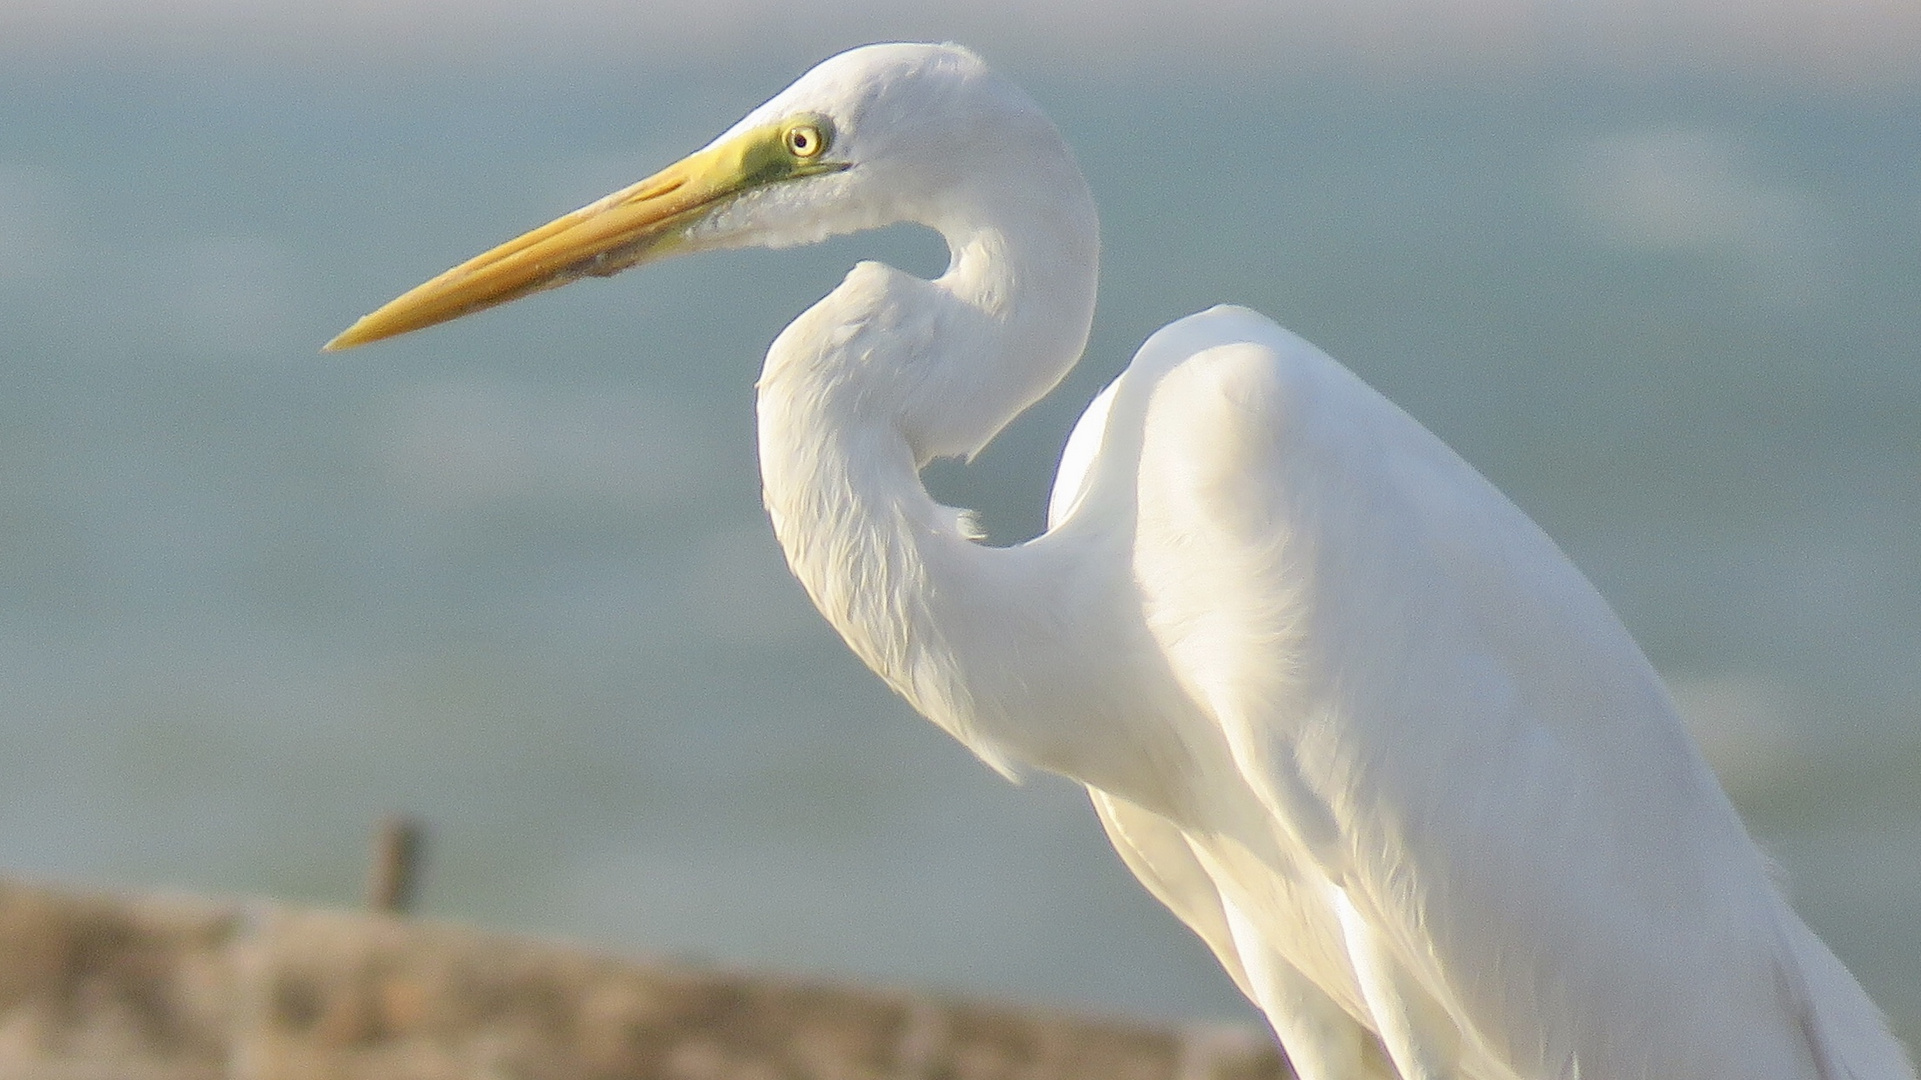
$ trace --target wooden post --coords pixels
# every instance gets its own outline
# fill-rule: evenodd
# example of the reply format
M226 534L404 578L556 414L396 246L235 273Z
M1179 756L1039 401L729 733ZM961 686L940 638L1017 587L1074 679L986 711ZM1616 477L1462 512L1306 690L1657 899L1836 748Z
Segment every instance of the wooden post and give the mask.
M405 915L411 910L416 893L424 839L424 828L418 821L403 815L388 815L376 824L372 842L372 855L367 884L366 902L369 909Z

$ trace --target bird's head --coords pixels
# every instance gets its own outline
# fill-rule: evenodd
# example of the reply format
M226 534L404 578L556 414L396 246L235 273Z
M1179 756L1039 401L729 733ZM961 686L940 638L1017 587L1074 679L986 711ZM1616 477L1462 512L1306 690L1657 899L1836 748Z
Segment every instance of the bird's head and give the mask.
M889 44L860 47L823 62L702 149L654 175L473 258L404 294L360 320L325 346L330 351L351 348L443 322L587 276L605 276L674 254L743 246L784 247L910 219L944 229L942 214L969 201L945 197L961 184L993 182L999 163L1033 158L1025 152L1037 141L1059 149L1059 135L1030 99L964 48L952 45Z

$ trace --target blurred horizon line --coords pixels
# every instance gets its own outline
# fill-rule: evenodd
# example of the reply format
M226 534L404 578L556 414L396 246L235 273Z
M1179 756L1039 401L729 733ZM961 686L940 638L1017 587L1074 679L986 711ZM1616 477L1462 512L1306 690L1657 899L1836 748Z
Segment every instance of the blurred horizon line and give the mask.
M892 0L840 0L803 11L767 0L731 0L677 8L618 0L557 0L538 9L515 0L172 0L0 0L0 54L18 64L259 62L278 66L413 69L574 65L592 69L640 61L665 72L685 71L723 57L731 64L777 64L781 84L805 64L865 41L958 40L1011 67L1061 67L1075 79L1096 82L1173 75L1228 78L1349 74L1384 81L1446 77L1520 79L1567 74L1780 80L1848 92L1912 89L1921 83L1921 5L1908 0L1756 0L1619 0L1607 4L1550 0L1310 0L1282 9L1252 0L1205 0L1180 8L1143 2L1105 4L1098 0L991 0L959 12Z

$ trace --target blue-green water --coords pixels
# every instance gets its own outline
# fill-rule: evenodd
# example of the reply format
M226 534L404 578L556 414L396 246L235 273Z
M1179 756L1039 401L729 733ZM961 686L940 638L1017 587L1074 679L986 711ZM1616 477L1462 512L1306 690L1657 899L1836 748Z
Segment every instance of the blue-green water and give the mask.
M318 76L225 66L199 74L110 74L105 67L0 77L0 868L98 882L352 902L373 817L406 809L433 824L426 913L646 950L1172 1015L1238 1015L1243 1008L1210 959L1129 880L1074 791L1044 777L1009 788L879 688L814 616L784 572L757 504L750 387L766 342L857 258L878 255L926 272L941 261L932 238L904 230L798 252L717 255L578 286L378 348L321 358L317 344L405 286L695 148L793 72L720 71L696 81L596 72ZM1073 414L1155 326L1220 300L1258 307L1328 348L1455 445L1549 529L1607 594L1673 685L1754 829L1790 872L1799 905L1913 1038L1921 1027L1921 96L1826 97L1774 87L1555 82L1486 86L1168 79L1128 90L1036 72L1026 79L1078 148L1105 213L1101 319L1085 366L972 467L935 470L944 497L981 508L999 540L1036 531L1053 458Z

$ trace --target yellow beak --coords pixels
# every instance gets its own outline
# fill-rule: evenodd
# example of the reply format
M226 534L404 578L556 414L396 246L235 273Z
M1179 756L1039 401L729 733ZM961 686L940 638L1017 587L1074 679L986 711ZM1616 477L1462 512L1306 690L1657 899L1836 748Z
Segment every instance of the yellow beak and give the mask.
M734 195L769 182L840 170L846 165L798 158L787 149L784 127L771 126L753 130L694 154L652 176L490 250L418 286L362 318L324 346L324 351L340 351L431 326L588 276L607 276L672 252L691 226Z

